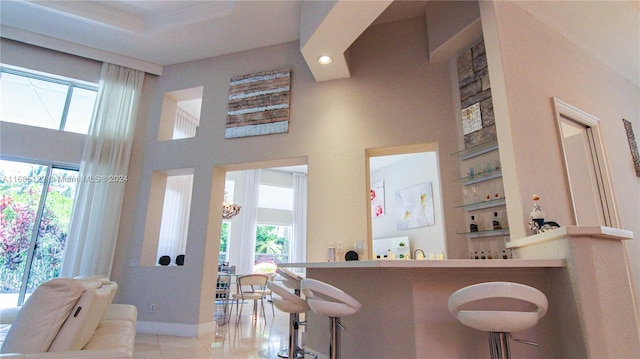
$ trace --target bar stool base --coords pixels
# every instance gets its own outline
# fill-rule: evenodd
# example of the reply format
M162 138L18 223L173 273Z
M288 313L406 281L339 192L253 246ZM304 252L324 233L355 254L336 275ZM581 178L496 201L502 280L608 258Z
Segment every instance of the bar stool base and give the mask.
M289 358L289 350L287 349L283 349L278 352L277 355L280 358ZM296 350L295 358L299 359L305 357L305 351L302 349L298 347Z
M509 333L505 332L489 332L489 342L491 359L510 359Z

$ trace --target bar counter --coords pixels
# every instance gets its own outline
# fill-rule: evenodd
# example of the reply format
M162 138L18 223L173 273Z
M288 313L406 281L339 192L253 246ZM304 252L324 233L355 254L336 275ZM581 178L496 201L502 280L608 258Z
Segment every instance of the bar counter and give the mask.
M357 314L341 319L346 330L342 331L342 358L360 359L421 358L481 358L489 353L486 334L460 324L448 311L447 302L450 294L465 286L486 281L512 281L534 286L547 294L551 303L549 312L536 327L518 334L524 339L540 342L541 346L512 345L513 358L561 358L558 338L558 324L556 320L557 302L552 298L556 285L567 280L565 259L493 259L489 260L383 260L281 264L289 268L306 268L306 277L321 280L342 289L362 303L363 307ZM329 319L309 311L307 318L307 348L319 354L319 358L326 358L329 342Z
M510 241L508 245L516 259L468 260L389 260L280 264L292 268L306 268L306 276L326 282L340 288L364 305L359 312L341 321L348 330L342 331L342 359L457 358L489 358L487 334L467 327L457 321L448 311L448 297L457 290L472 284L494 281L512 281L535 287L545 294L549 302L548 312L533 328L514 334L514 337L537 342L538 347L510 341L512 357L521 359L608 358L640 358L640 336L623 242L634 237L633 233L625 230L599 226L566 226L548 232ZM319 358L326 358L329 345L329 319L309 311L307 329L307 348L320 354Z

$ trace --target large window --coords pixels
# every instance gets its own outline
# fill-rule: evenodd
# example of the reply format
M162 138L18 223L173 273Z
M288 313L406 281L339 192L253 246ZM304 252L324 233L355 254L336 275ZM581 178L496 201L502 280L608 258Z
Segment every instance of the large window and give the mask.
M61 263L63 258L77 185L81 179L77 170L80 164L56 165L57 153L51 153L46 160L39 158L25 158L23 153L13 153L11 148L3 148L0 164L0 307L20 305L38 285L49 279L59 276ZM0 64L0 121L25 125L22 141L28 141L31 132L38 131L35 127L86 134L89 130L99 85ZM59 140L57 136L50 136L54 147L68 154L67 143ZM76 155L79 163L81 152Z
M289 261L289 247L292 230L292 226L286 226L262 224L258 224L256 231L256 243L255 264L266 262L277 263L285 263Z
M270 215L266 213L264 217L269 217L272 221L271 223L263 222L259 215L256 233L255 264L266 262L279 263L284 263L289 261L290 242L292 238L292 229L290 217L293 209L293 188L287 187L261 184L258 205L259 208L269 211Z
M46 75L32 73L0 66L0 106L2 110L0 114L0 121L86 134L87 135L97 94L97 85Z
M292 188L260 184L260 191L258 207L291 211L293 210L293 190Z
M228 262L228 250L229 236L231 224L229 221L223 221L221 225L221 234L219 254L219 259L218 263L223 263Z
M42 283L59 275L60 267L66 243L76 187L78 180L78 171L74 169L56 167L51 165L35 164L0 160L0 307L21 305L29 294Z

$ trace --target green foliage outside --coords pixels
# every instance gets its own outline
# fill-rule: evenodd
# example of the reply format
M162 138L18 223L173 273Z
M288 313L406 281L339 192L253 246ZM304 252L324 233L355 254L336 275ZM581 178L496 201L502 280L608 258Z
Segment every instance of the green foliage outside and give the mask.
M287 258L288 256L289 241L284 237L284 227L281 227L273 225L258 225L256 229L256 262L270 261L278 263Z
M15 167L29 168L27 172L8 171L0 169L0 292L14 293L19 292L25 269L36 217L47 169L47 166L16 164ZM61 180L65 176L78 172L54 169L50 185L47 189L45 205L38 228L38 238L32 261L30 274L27 287L29 292L48 279L58 276L66 242L75 191L75 183ZM15 166L9 162L3 161L2 165Z

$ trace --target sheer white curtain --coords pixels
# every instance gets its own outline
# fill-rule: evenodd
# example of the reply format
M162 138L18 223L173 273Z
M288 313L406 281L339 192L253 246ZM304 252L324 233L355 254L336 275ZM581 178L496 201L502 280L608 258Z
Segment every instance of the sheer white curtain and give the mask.
M121 210L133 136L135 119L144 77L144 72L106 63L102 67L100 84L92 119L84 150L79 173L81 180L78 185L61 272L61 276L94 275L110 275L117 238Z
M254 269L256 238L257 217L261 169L246 171L245 202L242 207L243 218L242 225L242 235L240 243L240 261L236 271L237 273L244 274L252 273Z
M293 239L290 244L289 262L306 262L306 255L307 207L307 175L303 173L293 173L293 191L294 195L293 212Z
M173 139L177 139L190 138L195 137L198 125L199 125L199 119L191 115L185 111L178 107L176 111L175 122L174 126Z
M174 263L178 254L185 254L186 249L193 183L193 175L177 175L167 177L165 195L162 214L156 263L160 256L169 255Z

